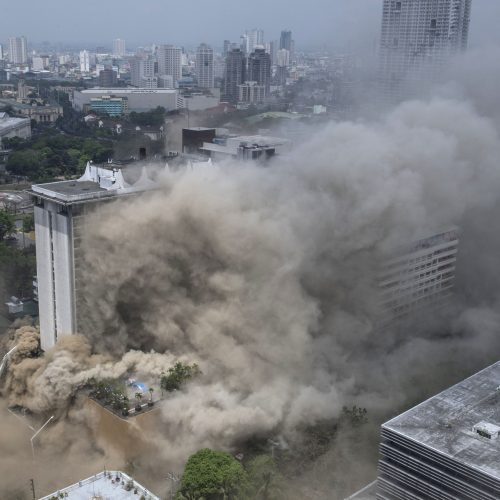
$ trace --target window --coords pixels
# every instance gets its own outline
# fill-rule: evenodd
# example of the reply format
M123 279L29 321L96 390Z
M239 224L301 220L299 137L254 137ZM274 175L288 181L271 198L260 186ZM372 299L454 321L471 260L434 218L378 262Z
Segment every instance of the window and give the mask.
M436 29L437 25L437 21L436 19L432 19L431 22L431 29Z

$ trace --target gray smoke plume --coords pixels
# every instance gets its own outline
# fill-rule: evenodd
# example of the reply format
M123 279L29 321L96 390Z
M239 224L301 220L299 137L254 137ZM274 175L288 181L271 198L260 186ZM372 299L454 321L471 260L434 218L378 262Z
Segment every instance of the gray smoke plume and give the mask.
M459 265L479 260L486 262L500 248L497 240L486 239L484 214L497 215L500 192L500 141L495 122L477 112L473 103L453 99L437 98L404 103L380 121L331 123L288 156L273 161L268 168L231 162L212 168L162 174L160 190L105 206L89 218L84 238L86 277L85 292L89 334L62 340L41 359L29 357L36 333L29 329L16 333L25 346L13 361L4 390L7 400L42 414L57 410L71 428L84 422L91 429L92 418L78 398L78 388L90 378L121 377L133 372L154 378L178 360L198 363L203 375L168 398L161 411L161 423L150 440L159 443L154 460L143 457L140 467L158 477L169 463L179 467L190 453L204 446L230 449L251 436L281 435L290 440L301 426L337 417L345 403L365 406L377 419L397 411L492 360L500 346L499 289L494 282L486 295L479 276L469 279L457 298L453 317L425 318L431 327L400 332L378 328L377 272L381 262L395 249L453 224L462 226L465 252Z

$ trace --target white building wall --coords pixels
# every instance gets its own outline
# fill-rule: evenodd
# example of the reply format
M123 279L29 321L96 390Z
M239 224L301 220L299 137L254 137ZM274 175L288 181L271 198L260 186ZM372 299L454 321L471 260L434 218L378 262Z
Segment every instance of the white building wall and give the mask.
M51 349L61 336L75 334L75 313L71 217L57 212L57 204L45 201L43 207L35 205L34 212L35 217L37 270L41 343L42 350Z
M41 342L42 349L46 350L53 346L55 342L55 314L54 291L52 275L50 238L49 231L49 211L41 207L34 206L34 216L36 232L36 256L39 306L39 315Z

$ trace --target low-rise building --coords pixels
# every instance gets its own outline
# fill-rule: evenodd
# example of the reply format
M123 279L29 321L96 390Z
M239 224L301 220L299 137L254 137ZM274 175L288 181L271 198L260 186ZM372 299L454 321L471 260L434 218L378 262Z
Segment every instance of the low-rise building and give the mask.
M100 98L104 96L111 96L115 98L126 98L128 102L128 110L138 112L147 112L160 106L169 111L175 110L182 107L182 99L179 95L177 90L173 89L135 88L96 88L74 91L72 101L74 109L84 112L86 108L90 103L91 99Z
M136 500L140 498L146 500L160 500L160 498L149 491L143 486L126 474L120 471L103 471L90 477L56 491L38 500L51 500L55 498L63 498L69 500L85 500L89 499L116 500Z
M95 112L99 114L105 114L112 117L120 116L128 112L128 99L124 97L104 96L99 97L91 98L89 104L84 107L84 112Z
M54 123L59 117L63 115L63 110L62 106L55 104L37 105L33 105L22 103L9 99L0 99L0 105L10 106L15 114L34 120L38 123Z
M25 118L21 118L11 117L6 113L0 111L0 150L2 146L2 139L9 138L18 137L22 139L29 139L31 136L31 123L29 119Z
M254 136L244 136L230 137L224 140L219 140L215 143L204 142L201 151L215 161L222 161L228 159L257 160L268 159L276 155L284 153L290 149L291 141L287 139L256 135Z

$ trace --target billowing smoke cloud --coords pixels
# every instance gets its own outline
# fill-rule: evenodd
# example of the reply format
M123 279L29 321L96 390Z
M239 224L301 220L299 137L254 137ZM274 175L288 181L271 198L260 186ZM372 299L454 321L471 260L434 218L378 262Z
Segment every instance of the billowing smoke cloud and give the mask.
M274 161L268 168L230 163L216 167L163 174L160 190L103 207L90 218L85 234L86 302L88 321L86 336L63 339L42 360L25 356L32 351L35 332L28 328L17 334L24 347L15 355L4 391L10 404L19 404L36 412L67 412L68 404L89 377L119 377L134 372L156 377L177 360L198 363L204 375L170 397L162 407L162 424L154 440L164 440L157 463L181 463L189 453L203 446L228 448L252 436L282 435L291 440L298 427L338 416L344 404L361 404L377 415L396 410L488 362L498 346L498 296L485 297L478 288L475 303L455 312L453 321L440 317L439 335L431 328L398 332L377 327L379 314L376 284L378 265L393 249L456 223L466 229L481 223L481 214L495 213L500 191L500 142L495 123L477 113L472 104L452 99L406 102L379 122L331 123L288 156ZM496 249L470 246L462 265Z

